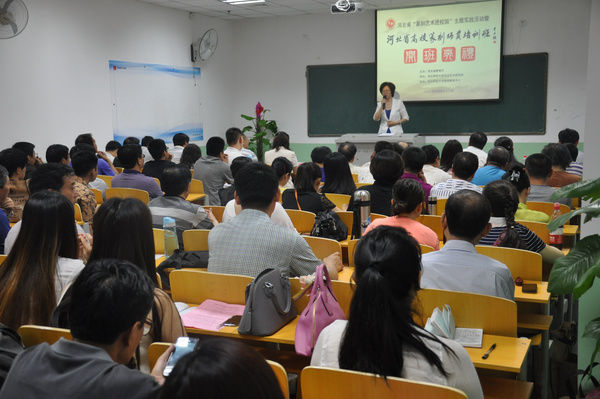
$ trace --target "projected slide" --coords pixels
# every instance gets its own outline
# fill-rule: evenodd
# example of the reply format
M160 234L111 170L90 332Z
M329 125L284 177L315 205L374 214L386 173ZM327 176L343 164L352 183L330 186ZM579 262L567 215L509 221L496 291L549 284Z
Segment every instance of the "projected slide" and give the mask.
M408 101L499 100L502 15L502 0L471 3L377 11L376 25L377 57L377 84L386 81L394 82L402 100ZM378 91L377 96L382 98Z

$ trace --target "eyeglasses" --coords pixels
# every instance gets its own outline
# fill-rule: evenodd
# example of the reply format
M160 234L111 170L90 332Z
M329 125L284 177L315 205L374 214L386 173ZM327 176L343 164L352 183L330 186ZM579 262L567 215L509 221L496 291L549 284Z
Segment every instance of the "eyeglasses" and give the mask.
M148 319L146 319L144 323L144 328L143 335L145 336L149 334L152 329L153 329L154 325L152 321Z

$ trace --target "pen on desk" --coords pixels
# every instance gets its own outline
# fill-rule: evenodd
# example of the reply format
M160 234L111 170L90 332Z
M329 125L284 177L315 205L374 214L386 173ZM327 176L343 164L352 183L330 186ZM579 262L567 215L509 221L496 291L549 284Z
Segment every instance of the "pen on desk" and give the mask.
M482 357L482 359L487 359L492 351L496 348L496 343L494 343Z

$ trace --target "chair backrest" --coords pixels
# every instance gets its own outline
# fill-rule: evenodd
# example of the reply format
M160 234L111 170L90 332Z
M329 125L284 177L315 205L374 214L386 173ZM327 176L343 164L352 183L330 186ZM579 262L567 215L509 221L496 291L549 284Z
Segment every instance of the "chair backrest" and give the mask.
M420 244L421 252L422 255L428 253L433 252L436 250L432 247L424 244Z
M302 236L308 243L317 259L323 260L325 258L335 252L339 253L341 260L342 252L341 246L338 241L331 239L318 237L306 236Z
M112 180L114 176L100 175L99 175L96 177L102 180L107 184L108 188L111 188L112 186Z
M353 231L353 212L347 211L336 211L336 215L337 214L348 229L348 235L351 235Z
M193 179L192 179L190 187L190 193L203 194L204 194L203 186L203 182L201 180Z
M246 286L252 282L253 278L248 276L225 274L212 273L204 271L194 270L174 270L169 275L171 286L171 293L173 301L178 302L182 302L195 305L199 305L207 299L211 299L233 304L245 305L245 292Z
M267 359L267 362L273 371L277 379L285 399L289 398L289 385L288 380L287 373L283 366L276 362Z
M208 235L211 230L201 229L193 229L184 231L182 235L183 237L184 251L208 251Z
M372 185L372 183L356 183L357 190L358 189L362 187Z
M432 230L437 234L439 240L442 241L444 237L443 233L443 229L441 223L441 216L437 215L420 215L416 220L428 227Z
M478 253L497 260L505 264L511 272L513 279L520 277L525 280L542 281L542 256L538 253L520 249L482 245L478 245L474 247Z
M526 205L529 210L539 211L544 213L551 217L554 211L554 203L550 202L526 201ZM565 214L570 212L570 207L564 204L560 204L560 210L561 214ZM570 224L569 220L566 224Z
M316 216L314 213L305 211L298 210L286 209L286 211L292 222L297 231L301 234L306 233L310 234L314 225Z
M82 213L80 206L78 203L75 203L74 206L74 210L75 220L78 224L82 225L83 224Z
M69 340L73 340L70 330L66 329L34 325L23 325L17 330L25 347L28 348L41 343L46 342L51 345L60 339L61 337Z
M148 348L148 358L149 368L151 371L154 367L159 357L170 347L171 343L161 342L152 342Z
M351 197L350 195L328 193L325 194L325 196L339 208L343 210L343 205L349 205Z
M98 189L91 188L91 190L94 194L96 201L98 205L102 204L103 202L102 192Z
M155 180L159 187L161 187L161 184L159 179L154 177L152 178Z
M371 221L382 218L387 218L388 216L380 214L375 213L371 213Z
M303 399L332 399L365 398L391 399L406 398L466 399L468 397L463 392L457 389L445 386L393 377L384 378L368 373L339 369L325 368L310 366L303 369L301 375L301 393Z
M7 257L7 255L0 255L0 265L2 265L2 264Z
M155 254L163 254L165 253L164 242L164 231L163 229L153 228L153 233L155 250Z
M149 203L149 195L147 191L143 190L128 188L108 188L105 192L106 198L109 199L114 197L129 198L134 198L138 199L147 204Z
M415 305L420 312L422 317L415 316L415 322L423 327L426 321L436 307L441 309L446 304L450 306L457 326L463 328L481 328L487 334L513 337L517 337L517 307L515 302L502 298L478 294L434 289L423 289L418 292Z
M223 216L225 208L225 206L208 206L203 208L206 210L211 209L212 212L215 217L220 224L223 220Z
M357 173L353 173L352 174L351 173L353 180L355 184L358 183L359 175Z
M547 227L547 224L545 223L529 221L518 221L518 223L526 227L537 235L544 243L549 244L549 236L550 232Z
M441 216L445 209L447 198L443 198L443 199L438 198L437 201L437 210L436 215Z
M124 168L122 167L115 167L116 170L118 174L121 174L123 172Z
M355 267L354 259L355 249L359 239L353 239L348 242L348 253L347 251L348 257L348 261L349 267Z

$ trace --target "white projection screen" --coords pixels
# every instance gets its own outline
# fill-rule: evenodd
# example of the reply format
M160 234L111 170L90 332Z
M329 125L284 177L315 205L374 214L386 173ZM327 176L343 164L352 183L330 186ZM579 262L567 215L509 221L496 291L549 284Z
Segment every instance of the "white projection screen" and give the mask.
M377 86L386 81L394 83L397 91L403 101L437 101L500 100L500 66L502 43L502 0L493 0L470 3L383 10L378 10L376 14ZM382 97L377 91L377 98Z

